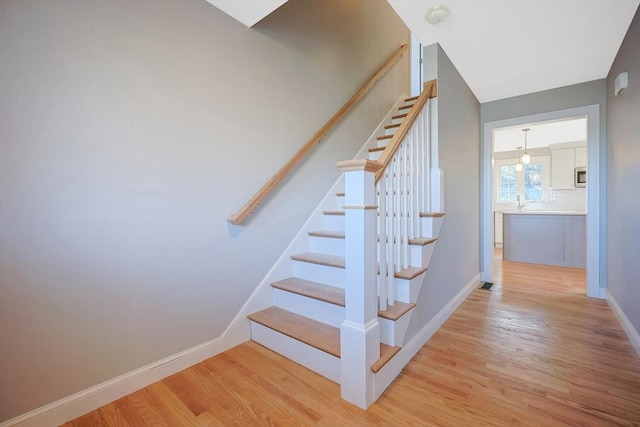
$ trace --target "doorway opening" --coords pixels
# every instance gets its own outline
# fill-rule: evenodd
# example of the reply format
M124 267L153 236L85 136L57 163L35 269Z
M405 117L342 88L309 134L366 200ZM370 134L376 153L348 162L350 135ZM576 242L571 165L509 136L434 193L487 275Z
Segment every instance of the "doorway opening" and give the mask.
M496 251L503 250L505 236L500 233L504 223L503 211L508 213L507 221L515 223L528 218L537 219L531 212L536 211L541 214L539 218L549 217L544 211L562 211L566 214L585 212L586 232L583 243L577 242L577 247L586 246L583 262L587 270L587 296L604 298L605 290L601 288L601 273L604 260L600 248L600 169L599 106L595 105L547 113L485 123L482 148L481 217L481 275L483 281L494 281L494 264ZM544 247L545 238L551 239L554 232L548 231L547 237L540 237L545 233L520 234L521 245L528 247L528 238L540 240L541 251L533 256L549 256L549 249ZM549 136L542 136L560 126L571 127L578 129L582 126L585 138L575 134L554 140ZM524 152L524 133L528 134L527 149L532 161L521 171L516 171L516 165ZM575 187L574 174L577 167L588 170L586 187ZM519 222L525 230L535 230L533 223ZM529 212L522 216L517 214L525 209ZM538 133L538 137L533 137L534 131ZM531 131L522 132L526 127ZM577 265L566 264L571 268Z

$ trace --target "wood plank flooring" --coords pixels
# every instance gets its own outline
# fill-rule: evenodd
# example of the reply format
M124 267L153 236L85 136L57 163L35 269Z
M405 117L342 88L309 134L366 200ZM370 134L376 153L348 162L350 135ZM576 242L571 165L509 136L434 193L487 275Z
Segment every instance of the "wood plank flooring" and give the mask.
M475 290L406 367L398 378L368 411L361 410L340 399L340 386L254 343L248 342L70 422L64 426L247 426L270 425L335 426L591 426L640 426L640 360L605 301L585 297L584 270L502 262L499 252L496 256L496 284L491 291Z

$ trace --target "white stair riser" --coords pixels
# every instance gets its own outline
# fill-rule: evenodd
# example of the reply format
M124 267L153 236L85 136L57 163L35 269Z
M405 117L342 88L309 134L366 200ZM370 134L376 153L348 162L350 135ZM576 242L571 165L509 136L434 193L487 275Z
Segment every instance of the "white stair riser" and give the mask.
M384 135L394 135L398 128L397 127L393 127L395 128L385 129Z
M334 327L339 328L345 318L344 307L339 306L286 291L279 289L273 288L273 300L275 306L283 309Z
M316 348L303 343L257 323L251 321L251 336L253 340L295 362L310 369L336 383L340 383L340 359Z
M318 300L282 290L273 288L273 300L275 306L283 309L329 325L335 327L339 328L344 320L344 307L328 303ZM403 340L413 311L413 309L399 319L394 321L380 317L378 319L381 326L381 338L383 343L393 346L401 346Z
M345 227L345 219L344 215L324 215L324 230L335 230L344 231Z
M370 152L368 156L369 160L373 160L374 161L379 159L382 153L382 151L378 151L376 152Z
M311 236L310 237L310 242L309 247L311 252L333 255L345 257L345 239Z
M402 123L402 121L407 117L401 117L403 118L392 119L391 124L397 124Z
M345 197L343 196L336 196L336 201L335 210L339 210L342 209L345 204Z
M296 277L336 287L344 288L345 284L345 270L341 268L332 267L304 262L298 261L293 261L293 276Z
M435 242L422 246L414 245L410 245L410 255L411 265L417 267L428 267L432 255L434 250Z
M422 222L421 227L422 233L421 233L423 237L435 238L438 237L443 218L444 217L427 217L425 218L421 218Z
M402 346L404 341L405 335L411 319L413 311L413 309L395 321L379 317L378 318L381 328L381 341L385 344L392 346Z
M429 262L433 252L434 243L422 246L420 245L409 245L409 261L408 265L414 267L418 267L420 268L429 266Z
M377 140L376 145L376 147L386 147L391 140L389 139L384 139L382 140Z
M396 293L396 300L400 302L409 303L416 303L422 285L425 277L426 272L417 276L410 280L397 278L394 278L394 281Z

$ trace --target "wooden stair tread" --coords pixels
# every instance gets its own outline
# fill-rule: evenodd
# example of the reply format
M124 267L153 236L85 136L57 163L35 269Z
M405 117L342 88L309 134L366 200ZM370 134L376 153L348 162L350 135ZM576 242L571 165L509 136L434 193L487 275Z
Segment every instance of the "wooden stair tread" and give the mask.
M393 347L384 344L380 344L380 358L371 366L371 370L376 373L390 360L399 352L401 348L397 346Z
M377 140L381 140L392 139L394 135L390 134L392 135L382 135L377 137Z
M408 104L404 105L400 107L399 106L399 111L411 109L412 108L414 104Z
M345 269L345 261L344 257L311 252L307 252L300 254L292 255L291 257L293 260L333 267Z
M404 102L409 102L417 100L420 97L418 96L412 96L414 97L406 98L405 97Z
M436 238L417 238L413 239L409 239L409 243L410 245L421 246L425 246L429 244L433 243L438 239Z
M345 192L337 192L336 195L338 197L343 197L345 196Z
M421 274L427 270L427 267L409 267L399 272L395 272L394 275L397 278L410 280L416 277Z
M306 344L339 358L340 356L340 330L336 328L276 307L271 307L248 316L249 320L253 321Z
M322 284L304 279L292 277L278 282L272 283L272 287L307 297L344 307L345 305L345 300L344 289Z
M331 230L318 230L316 231L312 231L308 232L308 236L319 237L331 238L340 239L345 239L345 232L343 231Z
M323 214L326 215L340 216L344 216L345 214L345 212L343 211L323 211Z
M295 277L291 277L277 282L272 283L271 287L299 295L311 298L339 306L345 307L345 298L344 289L315 282ZM378 316L387 319L395 321L415 307L415 303L404 303L396 301L393 306L389 305L386 311L378 311Z
M387 319L395 321L401 317L415 307L416 303L404 303L396 301L393 305L388 305L388 309L385 311L379 311L377 316Z
M387 147L374 147L372 148L367 149L369 150L367 151L372 152L385 151L383 150Z
M404 114L400 114L392 116L392 119L396 119L405 118L407 115L407 113L402 113Z
M385 129L391 129L400 127L401 124L400 123L387 125L383 128Z
M425 218L430 217L441 217L445 216L445 213L443 212L421 212L419 216Z
M339 358L340 356L340 329L336 328L276 307L270 307L261 311L248 315L248 319L259 324ZM370 367L374 373L379 371L400 349L400 347L393 347L380 343L380 358Z

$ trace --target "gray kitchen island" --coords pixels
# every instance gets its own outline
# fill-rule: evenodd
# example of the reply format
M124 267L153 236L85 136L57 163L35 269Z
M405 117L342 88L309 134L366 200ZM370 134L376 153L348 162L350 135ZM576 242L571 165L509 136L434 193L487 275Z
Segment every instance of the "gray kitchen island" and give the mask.
M582 212L568 211L503 211L503 260L582 268L586 268L586 214Z

